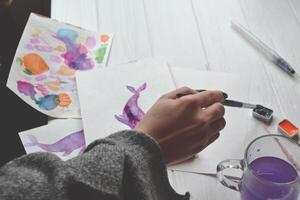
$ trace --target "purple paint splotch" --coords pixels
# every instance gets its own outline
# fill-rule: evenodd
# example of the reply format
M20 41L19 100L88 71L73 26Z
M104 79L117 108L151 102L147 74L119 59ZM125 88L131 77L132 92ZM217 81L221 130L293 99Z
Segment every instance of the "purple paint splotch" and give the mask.
M78 37L78 33L76 31L69 29L59 29L56 34L55 37L56 38L64 43L66 47L66 52L61 55L64 59L66 65L73 69L78 70L88 70L93 68L95 64L94 63L88 56L88 50L85 46L81 44L77 44L76 41Z
M85 148L85 143L84 132L85 131L81 130L80 131L72 133L52 144L43 144L39 142L38 141L36 137L32 135L27 135L30 141L30 143L24 144L25 147L29 147L36 146L48 152L54 153L56 152L60 152L64 154L61 156L66 156L70 154L75 150L81 148L81 150L79 154L82 153Z
M40 93L44 96L47 96L49 93L48 89L42 84L38 84L37 83L36 88L39 92L42 92Z
M24 47L28 50L33 50L34 48L35 47L31 44L28 44Z
M40 43L40 39L37 37L33 37L30 39L30 43L35 44L36 44Z
M138 101L140 94L140 92L144 90L146 87L146 83L143 83L136 91L135 88L131 86L127 86L127 88L130 92L134 93L133 94L127 102L123 109L123 113L120 115L115 115L115 117L118 121L127 125L131 128L135 128L139 121L140 122L141 121L145 113L143 111L138 105Z
M33 86L31 83L23 81L17 81L17 87L18 91L26 96L29 96L32 100L36 101L35 94L36 96L36 92L34 88L34 84Z
M54 55L50 55L49 59L50 57L50 61L51 61L55 63L59 63L63 60L58 56Z
M34 47L37 51L44 52L52 52L53 50L54 49L50 46L42 45L35 45Z
M93 36L89 36L86 40L86 44L85 44L87 48L91 49L95 47L96 45L96 38Z
M26 49L29 50L34 50L42 52L46 52L48 53L53 51L54 49L46 42L42 39L43 38L37 35L34 36L31 37L31 38L25 46Z
M35 78L36 81L41 81L47 78L47 75L43 74L39 74L41 75L37 75Z

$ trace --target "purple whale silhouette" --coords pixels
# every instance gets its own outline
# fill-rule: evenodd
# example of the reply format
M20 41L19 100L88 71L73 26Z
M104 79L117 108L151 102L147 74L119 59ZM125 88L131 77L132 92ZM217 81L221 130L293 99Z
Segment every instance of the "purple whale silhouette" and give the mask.
M63 138L56 142L52 144L45 144L39 143L36 137L32 135L27 135L31 142L24 145L26 147L36 146L48 152L54 153L55 152L63 152L63 155L61 156L66 156L70 154L75 150L81 148L81 150L79 154L85 149L85 141L84 134L83 130L80 130L80 131L72 133Z
M140 95L140 92L144 90L146 87L146 83L143 83L136 91L135 88L131 86L127 86L127 88L130 92L134 93L133 94L127 102L123 109L123 111L122 115L115 115L115 117L118 121L127 125L131 128L135 128L135 127L137 124L143 117L145 113L143 111L138 105L138 99Z

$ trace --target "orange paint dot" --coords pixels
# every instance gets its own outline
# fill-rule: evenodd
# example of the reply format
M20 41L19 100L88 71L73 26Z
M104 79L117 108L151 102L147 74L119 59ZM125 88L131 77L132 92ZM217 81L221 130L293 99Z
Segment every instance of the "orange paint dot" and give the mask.
M49 67L42 57L35 53L30 53L23 56L23 65L25 66L25 70L30 74L35 75L41 74L49 70Z
M289 120L285 119L279 123L278 126L280 131L290 137L294 137L295 136L299 133L299 129L293 124L289 121Z
M59 74L63 76L72 76L74 75L76 71L67 66L64 65L63 64L57 72Z
M106 43L110 38L108 35L104 34L105 35L100 35L100 40L101 42Z
M66 93L62 93L58 95L59 99L59 103L60 101L59 106L62 107L66 107L70 105L72 101L71 100L70 96Z
M63 46L59 45L60 46L57 46L54 50L61 52L65 52L65 48Z
M41 32L37 30L36 30L32 32L31 31L31 36L38 36Z
M46 82L47 87L51 90L54 91L58 91L59 90L61 85L59 81L48 81L50 82Z

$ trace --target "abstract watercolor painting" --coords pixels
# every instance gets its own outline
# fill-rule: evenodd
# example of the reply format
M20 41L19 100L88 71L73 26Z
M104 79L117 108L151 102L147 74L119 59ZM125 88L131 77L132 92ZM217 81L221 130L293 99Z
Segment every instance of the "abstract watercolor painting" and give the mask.
M18 47L11 69L7 85L14 92L27 103L45 114L53 117L62 118L80 118L80 112L77 91L75 74L81 72L98 68L106 64L112 40L111 34L100 34L86 30L51 19L33 14L31 14L26 26Z
M76 74L79 98L81 105L81 112L85 133L86 140L87 144L97 139L105 137L112 133L121 130L134 128L143 117L147 111L156 101L161 95L174 89L175 87L167 65L163 59L153 58L139 60L135 62L110 67L105 69L99 69Z
M19 133L21 139L24 147L27 153L40 152L47 152L55 154L64 160L72 158L82 153L86 146L84 133L81 120L77 119L57 119L45 126L40 127Z
M139 121L140 122L141 121L145 113L144 112L139 106L138 104L138 100L140 96L140 94L146 87L146 83L144 83L137 89L131 86L127 86L127 88L130 92L134 93L133 94L129 99L123 109L123 111L121 115L115 115L115 118L120 122L127 125L128 126L133 129L134 128L135 128Z

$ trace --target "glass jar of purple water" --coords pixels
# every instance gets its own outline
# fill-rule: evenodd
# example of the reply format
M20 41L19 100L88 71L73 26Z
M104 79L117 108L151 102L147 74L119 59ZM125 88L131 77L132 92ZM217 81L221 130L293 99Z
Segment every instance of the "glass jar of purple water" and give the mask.
M295 141L287 137L280 135L266 135L257 138L250 143L246 149L243 160L233 160L235 159L225 160L218 164L217 169L217 175L220 182L227 187L240 192L241 198L243 200L300 200L300 145ZM243 171L242 179L235 179L229 176L224 176L223 171L230 168Z

